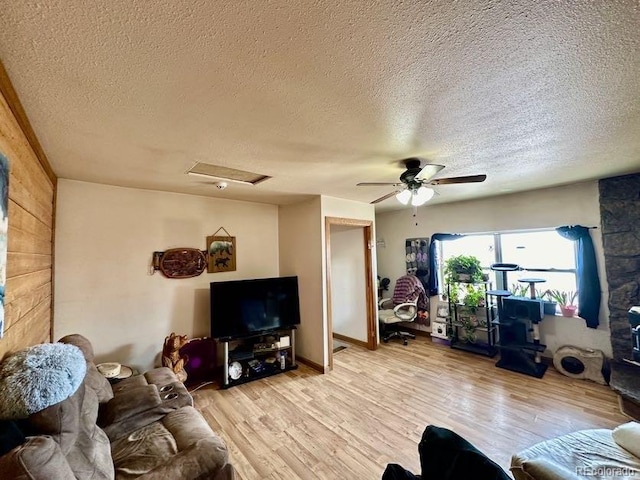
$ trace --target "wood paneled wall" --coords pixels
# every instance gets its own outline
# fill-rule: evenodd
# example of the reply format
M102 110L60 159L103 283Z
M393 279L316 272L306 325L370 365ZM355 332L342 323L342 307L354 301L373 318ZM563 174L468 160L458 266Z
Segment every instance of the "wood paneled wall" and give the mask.
M9 184L7 281L5 287L5 327L4 336L0 341L0 359L6 354L31 345L51 340L52 324L52 293L53 243L56 179L30 125L14 90L2 65L0 65L0 151L9 161L10 175Z

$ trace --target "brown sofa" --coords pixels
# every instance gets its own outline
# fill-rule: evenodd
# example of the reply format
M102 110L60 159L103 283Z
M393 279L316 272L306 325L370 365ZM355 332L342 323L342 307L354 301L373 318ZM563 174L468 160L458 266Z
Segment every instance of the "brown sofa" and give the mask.
M27 416L10 422L14 430L24 433L24 441L0 458L0 478L61 480L76 479L200 479L233 480L234 468L228 461L228 452L223 440L213 432L199 412L194 409L192 398L170 369L160 368L124 380L112 386L97 370L93 362L93 350L89 341L80 335L69 335L59 342L78 346L86 361L86 374L75 392L66 399Z

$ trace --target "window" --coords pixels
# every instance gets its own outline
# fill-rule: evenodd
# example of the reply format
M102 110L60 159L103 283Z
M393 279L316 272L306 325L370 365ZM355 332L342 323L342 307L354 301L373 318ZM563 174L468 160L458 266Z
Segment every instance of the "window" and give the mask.
M462 254L476 256L480 261L484 271L488 274L494 288L510 290L522 278L533 277L542 278L547 281L539 286L541 290L554 289L569 291L577 291L575 242L563 238L554 230L537 231L484 234L471 234L452 241L441 241L439 247L441 260L440 275L444 267L444 263L448 258ZM508 272L506 285L502 284L503 276L501 272L492 272L489 267L494 263L516 263L524 270Z

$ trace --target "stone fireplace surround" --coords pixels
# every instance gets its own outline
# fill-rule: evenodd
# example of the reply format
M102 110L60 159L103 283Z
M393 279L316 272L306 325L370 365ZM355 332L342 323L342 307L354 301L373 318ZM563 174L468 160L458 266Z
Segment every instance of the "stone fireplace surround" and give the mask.
M640 367L624 361L632 358L632 342L628 311L633 306L640 305L640 173L599 180L600 210L606 275L609 291L608 305L613 359L611 366L611 388L619 394L621 409L624 413L640 420Z

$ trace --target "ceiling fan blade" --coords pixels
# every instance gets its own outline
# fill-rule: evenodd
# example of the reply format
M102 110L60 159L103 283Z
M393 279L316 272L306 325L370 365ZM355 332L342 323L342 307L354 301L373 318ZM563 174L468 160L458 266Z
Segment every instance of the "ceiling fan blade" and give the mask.
M442 178L433 180L427 183L431 185L461 184L464 183L477 183L484 182L487 176L485 175L471 175L465 176Z
M404 184L400 183L380 182L362 182L355 185L358 186L395 186L393 187L401 186Z
M414 178L417 181L427 181L433 177L443 169L445 168L445 166L436 164L426 164L421 170Z
M370 202L372 204L376 204L381 202L397 194L397 193L398 192L394 191Z

